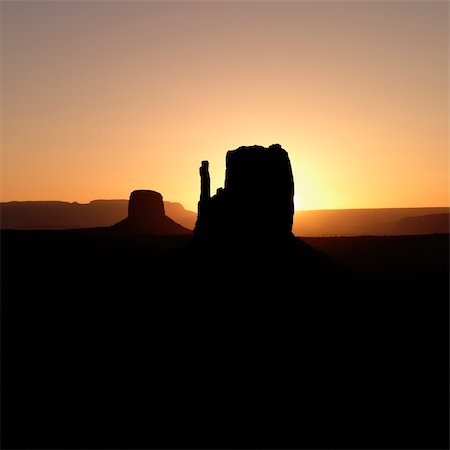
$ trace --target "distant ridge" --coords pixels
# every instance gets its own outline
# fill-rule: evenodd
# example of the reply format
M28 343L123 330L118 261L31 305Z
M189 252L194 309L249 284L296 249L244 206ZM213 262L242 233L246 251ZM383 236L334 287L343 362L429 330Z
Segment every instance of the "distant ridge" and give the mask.
M94 200L86 204L74 202L54 201L17 201L0 203L0 217L1 229L60 229L106 227L114 224L127 217L128 213L128 200L122 199L114 199L110 200ZM196 213L186 210L180 203L164 201L164 208L167 216L188 229L193 230L196 219Z
M338 236L427 234L448 232L448 225L450 214L450 207L426 207L424 208L395 208L322 210L296 211L294 215L293 234L301 236ZM128 200L124 199L103 200L99 199L85 204L76 202L52 201L17 201L0 203L0 217L1 229L60 229L102 227L110 226L128 216ZM193 230L197 217L197 213L185 209L180 203L164 201L164 208L167 216L188 229ZM260 210L259 219L264 220L265 212Z
M306 236L347 236L370 235L395 235L449 233L449 226L445 227L445 219L441 218L439 224L435 219L434 215L442 215L446 217L447 225L450 217L450 207L426 207L424 208L394 208L360 209L324 210L296 211L294 217L294 224L293 231L295 235ZM419 217L423 217L420 223L416 221L412 224L404 219Z
M450 217L448 213L444 213L440 214L435 214L413 217L405 217L398 221L394 226L392 232L394 234L416 234L445 233L449 233L449 225Z

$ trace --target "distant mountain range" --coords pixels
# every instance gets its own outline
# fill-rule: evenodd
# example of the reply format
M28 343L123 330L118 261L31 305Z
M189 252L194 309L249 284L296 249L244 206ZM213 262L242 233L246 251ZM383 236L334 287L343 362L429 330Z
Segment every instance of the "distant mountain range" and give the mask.
M345 236L368 235L399 235L449 233L450 209L445 207L435 208L410 208L364 209L295 211L293 231L296 236ZM112 225L127 217L128 211L128 200L94 200L87 204L58 201L32 201L0 203L0 215L1 229L61 229L103 227ZM166 215L183 226L192 230L195 225L197 214L184 208L180 203L163 201ZM264 211L261 211L260 221L264 221Z
M441 233L449 233L450 208L442 207L434 208L397 208L375 209L356 209L295 211L293 230L294 234L301 236L346 236L369 235L407 235Z
M61 201L38 201L10 202L0 203L0 220L2 229L65 229L99 227L110 226L126 218L128 214L128 200L94 200L87 204L65 202ZM194 228L197 214L184 209L180 203L168 202L164 201L165 214L176 222L190 229Z

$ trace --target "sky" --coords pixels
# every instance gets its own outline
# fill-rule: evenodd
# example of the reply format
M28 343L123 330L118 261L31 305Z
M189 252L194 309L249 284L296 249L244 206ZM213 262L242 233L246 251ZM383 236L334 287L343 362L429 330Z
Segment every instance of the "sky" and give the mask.
M295 209L326 209L449 206L448 114L448 64L449 4L445 1L195 1L1 1L1 6L1 82L2 96L1 201L24 200L56 200L88 202L94 199L124 199L135 189L151 189L160 192L165 200L181 202L187 209L196 210L200 186L198 169L202 160L210 161L212 191L224 184L226 151L245 145L279 143L288 151L295 176Z

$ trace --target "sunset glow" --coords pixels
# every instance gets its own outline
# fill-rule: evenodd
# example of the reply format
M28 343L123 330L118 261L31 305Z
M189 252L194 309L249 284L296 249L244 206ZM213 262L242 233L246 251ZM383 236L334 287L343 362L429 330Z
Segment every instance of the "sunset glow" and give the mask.
M295 208L314 209L448 206L448 2L24 2L2 1L2 200L59 200L87 202L93 199L127 198L133 189L151 189L161 192L165 200L181 202L187 209L196 210L199 193L198 170L201 160L210 160L212 192L224 182L226 151L244 145L280 143L289 153L295 178Z

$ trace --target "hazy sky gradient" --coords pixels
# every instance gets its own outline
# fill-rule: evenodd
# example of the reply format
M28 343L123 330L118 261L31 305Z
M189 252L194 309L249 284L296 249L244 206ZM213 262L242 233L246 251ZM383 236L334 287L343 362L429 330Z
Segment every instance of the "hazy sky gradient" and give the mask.
M226 151L243 145L280 143L289 153L295 177L297 207L309 209L448 206L448 2L394 2L131 2L28 2L2 1L2 200L63 200L84 202L100 198L126 198L133 189L153 189L162 193L165 200L181 202L186 208L195 210L199 194L198 168L202 159L210 160L212 188L223 186Z

